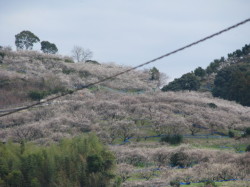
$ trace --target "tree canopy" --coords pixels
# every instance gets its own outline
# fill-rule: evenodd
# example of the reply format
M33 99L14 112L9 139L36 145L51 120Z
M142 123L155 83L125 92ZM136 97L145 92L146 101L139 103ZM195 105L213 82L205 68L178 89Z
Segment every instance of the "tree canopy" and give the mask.
M49 54L47 53L54 54L58 52L58 50L55 44L53 43L51 43L47 41L42 41L41 44L41 49L43 52Z
M160 78L160 74L159 70L155 67L151 68L153 69L150 69L151 78L149 79L154 80L159 80Z
M186 73L188 74L184 74L181 78L175 79L175 80L171 82L167 85L162 88L162 91L174 91L187 90L191 91L192 90L198 90L200 86L200 82L196 76L192 73Z
M227 67L220 70L216 76L214 83L214 89L212 90L213 96L220 97L224 99L231 100L238 102L243 105L250 106L250 64L248 63L241 63L243 64L239 64Z
M19 33L20 34L15 35L15 44L18 50L23 49L27 50L31 50L33 47L34 43L40 42L40 40L36 35L29 31L23 31Z
M21 144L15 144L10 142L0 145L0 150L1 154L0 161L0 186L5 187L32 187L45 186L49 187L64 186L81 187L86 186L99 187L101 186L106 187L114 176L113 171L115 164L114 159L114 155L103 146L99 141L96 136L90 135L88 136L81 136L70 139L65 139L54 145L46 146L42 146L21 142Z

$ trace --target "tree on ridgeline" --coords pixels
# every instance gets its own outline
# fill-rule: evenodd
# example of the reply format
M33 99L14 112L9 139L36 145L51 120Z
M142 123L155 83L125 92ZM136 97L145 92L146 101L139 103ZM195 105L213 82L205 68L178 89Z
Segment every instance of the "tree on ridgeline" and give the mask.
M57 46L53 43L51 43L47 41L42 41L41 44L41 50L45 53L50 54L54 54L58 52L58 50Z
M74 47L71 52L72 52L72 56L74 60L75 58L76 62L86 62L86 61L91 59L93 55L93 52L88 49L85 49L79 46L74 46Z
M23 31L19 33L20 34L15 35L15 44L17 48L17 50L32 50L34 43L40 42L40 40L36 35L29 31Z

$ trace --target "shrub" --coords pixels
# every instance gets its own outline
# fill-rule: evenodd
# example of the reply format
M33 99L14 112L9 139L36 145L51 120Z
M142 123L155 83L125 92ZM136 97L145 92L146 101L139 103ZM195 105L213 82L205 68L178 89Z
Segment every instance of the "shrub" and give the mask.
M40 100L47 96L49 94L45 91L40 91L36 90L38 91L32 91L29 93L29 97L34 100Z
M74 61L70 58L66 58L64 61L67 63L74 63Z
M5 56L5 53L4 52L0 52L0 56L3 60Z
M161 137L160 141L162 142L166 142L172 145L176 145L182 143L183 139L183 136L179 134L175 134L177 135L166 135L162 137Z
M64 68L63 70L62 68L62 73L67 74L75 73L76 71L77 70L73 69Z
M246 148L246 152L250 152L250 146L249 144Z
M176 180L172 180L174 181L170 181L170 186L177 187L181 186L180 185L180 182Z
M94 60L87 60L85 63L93 64L100 65L100 63Z
M230 130L228 133L228 136L231 138L235 137L235 136L234 132Z
M211 108L217 108L217 105L213 103L208 103L208 106Z
M173 154L172 154L170 158L170 165L173 167L180 167L182 168L191 166L192 163L187 154L183 152L177 152Z
M205 187L217 187L217 186L214 181L210 180L209 180L204 183Z
M244 130L244 134L241 136L245 137L250 136L250 127L249 127Z

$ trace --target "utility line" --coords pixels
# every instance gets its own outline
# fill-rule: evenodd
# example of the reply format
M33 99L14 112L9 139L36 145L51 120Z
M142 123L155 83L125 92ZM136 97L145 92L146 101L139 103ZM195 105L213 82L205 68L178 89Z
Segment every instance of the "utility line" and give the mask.
M73 93L80 90L87 88L114 78L121 75L126 73L144 66L152 63L179 52L196 45L200 43L210 39L221 34L240 26L250 21L250 18L247 19L229 27L222 30L213 34L203 38L199 40L189 44L185 46L168 53L156 58L141 64L134 67L113 75L109 77L103 79L86 85L74 90ZM17 109L13 109L13 111L8 112L4 114L0 115L0 117L6 116L17 112L31 108L35 106L40 105L59 98L63 97L67 95L72 94L72 92L68 93L63 93L54 97L47 99L48 100L38 102L27 106L21 107Z

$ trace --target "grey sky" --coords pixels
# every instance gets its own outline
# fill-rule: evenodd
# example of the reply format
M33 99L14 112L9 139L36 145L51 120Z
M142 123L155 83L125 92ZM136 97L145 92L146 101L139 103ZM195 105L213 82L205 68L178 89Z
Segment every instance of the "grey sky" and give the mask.
M145 0L38 0L0 0L0 45L4 46L9 45L15 49L14 40L16 34L24 30L29 30L35 34L42 40L46 40L55 43L59 49L59 53L63 55L70 55L70 52L74 45L78 45L93 51L95 60L102 62L115 62L119 64L134 66L154 58L190 43L203 37L218 31L250 17L250 0L244 0ZM225 34L165 59L147 67L148 68L154 66L171 77L171 79L178 77L185 73L189 72L199 66L204 68L212 61L216 58L223 56L250 43L250 23L247 24ZM35 49L39 49L37 45Z

